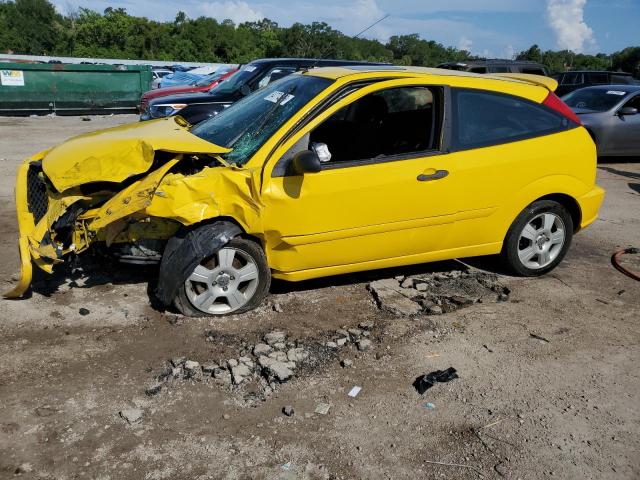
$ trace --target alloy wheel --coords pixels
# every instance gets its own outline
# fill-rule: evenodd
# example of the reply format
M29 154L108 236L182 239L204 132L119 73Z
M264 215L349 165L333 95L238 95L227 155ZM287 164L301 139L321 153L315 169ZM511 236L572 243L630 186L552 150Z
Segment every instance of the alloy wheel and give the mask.
M243 307L250 301L257 289L259 280L259 271L255 260L245 251L230 247L226 247L221 249L214 255L197 266L185 282L185 293L190 303L198 310L207 314L228 314Z
M552 263L558 256L561 252L566 239L565 225L560 216L553 213L546 212L533 217L524 227L520 235L518 243L518 257L524 267L534 270L544 268Z

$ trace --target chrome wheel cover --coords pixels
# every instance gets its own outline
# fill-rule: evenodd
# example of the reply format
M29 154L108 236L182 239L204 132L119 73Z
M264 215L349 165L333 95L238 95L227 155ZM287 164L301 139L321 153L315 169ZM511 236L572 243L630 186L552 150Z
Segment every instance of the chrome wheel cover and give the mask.
M192 306L203 313L218 315L230 313L243 307L249 302L257 290L259 279L258 267L254 259L247 253L242 250L230 247L224 247L213 256L197 266L185 282L185 293Z

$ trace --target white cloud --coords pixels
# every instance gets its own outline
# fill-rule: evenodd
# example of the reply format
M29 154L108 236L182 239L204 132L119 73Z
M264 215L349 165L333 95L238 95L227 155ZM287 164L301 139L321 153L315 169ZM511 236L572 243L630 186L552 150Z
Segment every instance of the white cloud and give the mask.
M550 26L554 31L558 48L570 50L576 52L583 52L586 48L595 47L595 41L592 29L584 22L584 9L587 0L547 0L547 19Z
M260 11L253 8L245 1L229 0L224 1L204 2L200 4L200 9L204 15L212 17L221 20L230 19L236 24L247 22L253 22L261 20L266 16Z
M462 36L459 41L458 44L458 49L463 50L470 52L473 45L473 43L471 40L464 36Z

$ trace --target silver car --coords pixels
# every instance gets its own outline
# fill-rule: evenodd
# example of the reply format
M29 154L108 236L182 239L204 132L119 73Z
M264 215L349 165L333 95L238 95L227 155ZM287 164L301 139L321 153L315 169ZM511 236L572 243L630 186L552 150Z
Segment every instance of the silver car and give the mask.
M640 85L599 85L576 90L561 98L575 112L594 139L599 156L640 156Z

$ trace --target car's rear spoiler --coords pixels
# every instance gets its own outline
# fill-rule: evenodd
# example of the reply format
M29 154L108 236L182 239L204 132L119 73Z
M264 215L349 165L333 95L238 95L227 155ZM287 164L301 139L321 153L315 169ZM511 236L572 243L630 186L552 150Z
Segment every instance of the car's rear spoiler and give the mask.
M556 89L559 83L554 79L549 77L538 75L518 73L496 73L491 76L500 77L504 77L544 87L553 93Z

